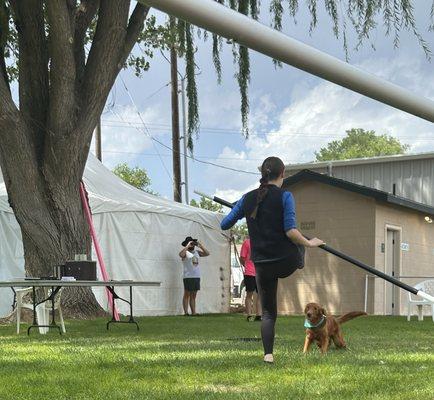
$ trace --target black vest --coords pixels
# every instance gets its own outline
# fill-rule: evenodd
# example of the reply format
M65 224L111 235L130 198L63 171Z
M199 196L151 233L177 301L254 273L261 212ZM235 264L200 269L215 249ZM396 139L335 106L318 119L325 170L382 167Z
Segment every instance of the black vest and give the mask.
M246 194L243 203L244 212L246 217L251 244L251 258L255 264L267 263L271 263L285 259L288 259L288 263L295 267L302 267L304 263L303 251L286 236L283 223L283 196L284 190L274 185L269 185L267 194L259 206L256 218L251 218L251 215L256 205L258 188Z

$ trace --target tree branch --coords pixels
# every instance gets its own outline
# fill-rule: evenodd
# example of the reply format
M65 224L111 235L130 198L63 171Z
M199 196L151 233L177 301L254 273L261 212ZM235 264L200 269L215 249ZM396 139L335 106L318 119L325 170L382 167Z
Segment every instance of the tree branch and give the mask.
M55 136L64 135L70 132L75 121L75 116L76 112L75 107L75 69L74 46L70 15L67 3L63 0L51 0L46 3L49 25L51 66L50 64L50 102L48 118L47 129L55 133Z
M10 93L10 88L5 59L5 47L7 46L7 42L9 33L9 11L5 4L0 4L0 79L3 78Z
M3 54L4 54L4 49L2 48L0 48L0 53L1 51L0 58L0 79L3 79L6 86L10 95L11 92L10 89L9 81L6 68L5 58Z
M98 16L98 21L91 49L88 56L82 88L83 98L84 100L82 106L87 112L83 121L87 131L90 125L92 130L96 124L97 119L102 111L106 99L120 68L119 63L127 34L127 28L129 8L129 1L122 2L106 0L101 0Z
M75 20L75 30L76 38L80 39L84 38L85 34L97 12L100 4L100 0L81 0L79 7L76 9Z
M82 83L77 90L77 113L81 117L75 122L74 129L70 133L66 142L63 137L46 144L45 153L44 174L47 180L51 181L53 176L57 176L57 181L78 178L71 176L71 170L77 171L77 164L84 168L93 131L104 106L105 101L117 75L119 61L126 35L130 1L101 0L99 9L97 26L85 68Z
M143 28L144 22L150 8L138 3L132 13L128 22L128 11L117 6L116 11L111 3L112 10L109 10L106 1L102 0L101 3L99 19L92 47L88 59L83 85L86 103L86 110L94 110L99 117L107 97L119 72L122 68L138 37ZM96 120L90 123L95 125Z
M27 130L33 141L37 153L41 154L44 140L45 126L47 116L48 96L48 57L47 46L44 27L44 21L43 0L28 0L25 2L17 0L10 0L16 26L18 32L19 50L19 94L20 110L28 126L32 128Z
M137 40L140 33L143 29L145 19L147 16L150 8L138 3L135 7L129 20L125 18L123 27L119 27L119 32L111 32L118 37L119 47L114 47L109 41L110 47L104 45L100 42L98 47L98 42L101 38L100 36L103 32L104 26L107 21L98 22L97 30L95 36L94 41L86 68L87 74L84 82L84 86L87 90L86 99L89 102L85 105L87 110L94 110L94 114L88 113L89 120L83 120L84 125L90 126L94 127L101 113L108 95L114 83L117 76L124 65L128 56ZM97 53L102 57L109 57L106 64L102 62L96 65L92 56ZM94 45L96 45L94 54L92 52ZM90 80L90 75L94 75L94 78ZM91 136L86 139L90 142ZM102 8L103 2L100 3ZM119 17L117 20L119 25Z
M44 170L47 180L51 174L64 174L66 180L70 174L72 165L80 165L83 169L87 157L94 128L101 113L108 95L120 70L123 66L143 27L149 8L137 4L129 20L129 1L100 0L97 26L85 68L83 79L79 92L79 101L78 106L82 117L78 120L73 133L68 139L68 146L58 146L54 148L45 148L49 153Z
M92 136L93 129L101 113L108 95L112 87L119 72L123 67L127 58L135 44L141 31L143 30L144 22L149 12L150 8L138 3L135 7L129 20L125 20L124 38L119 49L113 51L113 62L110 72L108 70L104 80L100 80L99 86L100 90L97 90L97 86L93 87L85 81L85 87L93 91L87 93L87 110L93 110L93 113L87 113L85 118L81 121L82 131L90 132L83 142L85 147L77 152L79 159L76 161L84 166L87 156ZM92 64L89 61L87 67L91 71ZM93 73L98 75L97 69L93 66L95 68ZM95 34L94 44L97 37ZM102 32L97 29L97 33ZM91 126L91 130L87 129Z
M38 168L36 154L33 141L29 140L29 127L13 100L7 84L3 79L0 79L0 130L1 134L0 147L0 164L7 190L11 190L11 185L17 185L16 181L25 182L37 182ZM16 168L18 164L21 168ZM29 199L30 203L33 200Z
M2 127L1 123L5 123L6 119L14 119L19 117L19 111L14 103L6 81L4 79L0 79L0 100L1 98L0 105L0 128ZM3 137L8 132L2 132ZM15 116L15 118L12 117Z
M84 41L87 29L88 29L98 10L100 4L100 0L82 0L76 11L75 20L75 27L74 50L76 62L76 73L78 86L82 83L85 67L85 58Z
M139 35L143 29L145 20L149 12L150 8L139 3L137 3L135 8L130 18L128 25L126 38L121 61L122 65L123 65L128 57L134 46L137 41Z
M83 93L85 97L86 106L93 108L111 87L113 78L117 74L120 57L126 37L129 7L129 1L121 1L101 0L98 16L98 21L91 49L88 56L83 83Z

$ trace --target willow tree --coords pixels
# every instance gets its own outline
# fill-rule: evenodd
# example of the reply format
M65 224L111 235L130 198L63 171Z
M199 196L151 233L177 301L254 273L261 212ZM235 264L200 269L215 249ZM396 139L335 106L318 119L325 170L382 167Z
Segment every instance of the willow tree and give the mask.
M90 246L88 231L82 212L78 189L88 154L93 132L118 73L126 66L132 66L138 74L148 69L153 47L164 46L165 27L157 27L146 6L137 3L132 11L128 0L0 0L0 164L11 206L21 229L24 248L26 272L31 275L46 275L51 273L53 266L71 258L76 253L88 253ZM399 31L404 28L412 30L424 50L428 53L426 45L416 28L413 13L413 2L409 0L328 0L324 3L331 20L335 37L343 39L344 48L348 47L346 36L347 24L355 28L361 44L367 38L381 16L388 32L394 34L396 46L399 41ZM195 71L196 31L191 25L178 20L176 32L170 32L170 40L176 40L180 55L186 59L187 89L189 115L188 130L190 139L199 128L199 119ZM248 135L248 85L250 78L249 52L245 47L232 43L234 59L239 67L236 76L240 89L243 133ZM285 10L294 19L299 9L298 0L271 0L269 6L275 29L281 29ZM82 315L92 315L99 309L89 290L81 289L69 303L69 310ZM219 2L255 19L259 18L259 0L218 0ZM220 81L222 68L219 56L224 40L212 34L212 57ZM317 0L309 0L300 6L307 6L312 17L311 30L315 28L317 21ZM9 83L15 78L18 84L18 102L14 101ZM146 45L143 54L130 54L136 42ZM202 38L208 38L207 32L202 32Z
M88 154L93 132L118 73L124 65L143 28L149 9L138 3L130 14L130 1L94 0L73 1L69 0L9 0L1 5L1 29L0 34L2 75L0 79L0 163L10 203L21 229L24 251L26 273L36 276L51 274L53 266L72 258L75 253L87 253L89 248L89 235L83 214L78 190ZM89 290L81 289L69 303L69 309L83 315L94 314L98 308ZM18 73L19 95L19 107L14 103L8 81L15 67ZM85 46L86 36L94 21L94 33L87 55ZM16 51L16 66L4 59Z
M308 0L304 1L296 0L268 0L268 10L271 15L271 24L274 29L281 31L284 26L285 16L288 23L295 23L297 14L302 7L307 7L311 17L309 29L309 34L313 32L318 23L318 8L322 5L330 20L331 28L336 39L341 41L347 62L350 57L351 49L357 50L366 42L370 42L370 34L382 22L386 36L391 36L395 47L399 46L401 31L406 30L412 32L425 55L429 60L431 52L423 37L417 28L414 13L414 5L417 1L407 0ZM216 71L218 82L221 82L222 72L222 66L220 56L221 49L225 43L231 44L234 63L238 69L235 75L240 90L242 132L248 137L248 121L249 107L248 88L251 77L249 51L246 47L222 38L212 33L212 58ZM189 123L189 133L190 135L199 127L199 114L197 110L197 90L194 78L194 56L195 52L194 37L194 27L179 20L177 40L182 53L186 57L187 93L190 101L189 110L192 117ZM214 0L219 3L250 17L256 20L260 19L261 0ZM432 33L434 29L434 1L423 4L430 16L430 24L425 28ZM349 30L355 31L356 43L349 43L348 35ZM198 30L199 38L208 39L208 33ZM276 67L280 66L279 62L273 60ZM193 143L190 136L189 145L192 147Z

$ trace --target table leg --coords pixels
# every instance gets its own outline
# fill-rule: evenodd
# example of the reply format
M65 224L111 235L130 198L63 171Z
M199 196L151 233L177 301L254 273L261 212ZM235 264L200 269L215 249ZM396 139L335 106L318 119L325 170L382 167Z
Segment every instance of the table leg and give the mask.
M139 326L137 322L134 320L133 313L133 295L132 286L130 286L130 303L129 301L130 307L130 312L129 321L130 323L134 323L136 326L137 330L139 330Z
M16 306L16 302L17 298L15 289L12 286L11 289L12 290L14 295L13 296L12 308L12 312L14 312Z
M55 320L55 295L56 293L54 287L52 287L51 297L52 311L52 325L56 325Z
M28 328L27 333L29 335L32 328L56 328L59 330L59 334L62 335L62 332L59 326L55 322L54 300L56 295L60 289L60 287L56 288L52 287L52 291L50 296L37 304L36 299L36 290L35 286L32 287L33 307L33 324ZM41 325L37 323L36 316L36 306L44 303L51 300L52 308L52 323L47 325Z
M111 323L131 323L136 325L137 330L139 330L139 326L133 315L133 299L132 286L129 287L130 298L129 301L117 295L114 289L114 285L106 288L111 292L112 296L112 319L106 323L106 329L109 330L109 327ZM129 304L130 308L130 314L128 320L121 320L117 321L115 318L114 314L115 306L114 308L115 303L115 299L118 299L123 301Z
M34 285L32 288L32 300L33 306L33 325L37 325L36 314L36 289Z

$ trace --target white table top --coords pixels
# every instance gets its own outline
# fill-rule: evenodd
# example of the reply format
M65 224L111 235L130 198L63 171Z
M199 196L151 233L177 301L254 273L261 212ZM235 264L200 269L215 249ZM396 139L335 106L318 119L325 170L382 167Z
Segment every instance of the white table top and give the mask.
M99 281L93 281L77 280L73 281L59 280L26 279L15 279L8 281L0 281L0 287L56 287L60 286L65 287L88 287L105 286L103 287L112 286L151 286L158 287L162 284L159 282L137 281L131 280L121 280Z

